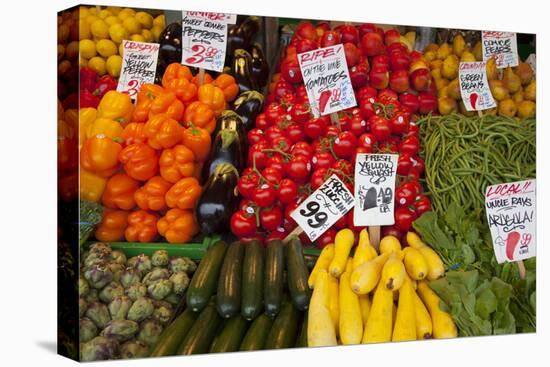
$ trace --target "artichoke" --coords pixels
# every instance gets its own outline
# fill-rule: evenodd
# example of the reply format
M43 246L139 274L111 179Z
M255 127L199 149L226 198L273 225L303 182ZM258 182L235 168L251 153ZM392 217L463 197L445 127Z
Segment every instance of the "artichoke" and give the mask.
M96 289L100 289L104 287L113 280L113 274L107 266L100 265L94 265L86 268L84 272L84 277L88 282L91 287Z
M123 295L114 298L110 303L108 307L110 314L112 320L121 320L126 319L129 310L133 303L133 301L127 296Z
M107 264L107 268L112 272L113 276L113 281L119 282L125 269L125 266L114 262Z
M105 253L110 254L112 251L111 247L107 244L102 242L98 242L91 244L89 248L89 253Z
M148 293L150 297L157 300L161 300L171 293L173 288L173 282L168 279L161 279L149 285L147 289Z
M138 322L140 322L146 319L152 315L154 311L154 307L153 303L149 298L145 297L140 297L135 301L131 307L128 312L127 319Z
M108 323L111 319L107 306L102 303L98 302L93 302L89 304L85 313L86 317L93 321L99 329L103 329Z
M184 257L175 257L170 260L170 269L173 273L180 272L192 273L196 270L197 266L194 261L193 262L190 258Z
M121 296L125 294L125 289L119 284L121 283L115 282L113 281L106 286L100 291L99 295L99 299L103 302L107 304L111 302L115 297L117 297Z
M84 343L89 341L98 335L98 329L93 321L87 318L81 318L80 320L79 327L80 343Z
M111 262L116 263L120 265L125 265L127 260L126 255L121 251L117 250L113 250L110 255L111 261Z
M153 313L152 318L157 321L161 324L164 325L170 321L173 312L170 304L168 304L169 307L163 305L159 306L156 307Z
M84 298L86 302L90 303L91 302L95 302L99 301L99 291L96 289L90 289L88 293L85 298Z
M96 243L91 246L89 252L84 256L84 260L83 265L87 268L96 265L100 265L108 263L111 259L111 253L112 251L109 246L103 243Z
M115 359L118 357L117 350L118 352L119 345L117 341L113 339L101 336L98 336L88 342L81 345L80 354L81 352L80 360L83 362L103 360L108 360Z
M120 281L124 288L128 288L132 285L140 282L142 277L141 273L138 269L131 267L129 267L124 270L122 274L121 273Z
M169 279L172 281L173 285L173 292L178 295L183 295L183 294L187 288L190 282L190 280L188 276L185 272L176 272L171 275Z
M150 319L141 323L139 332L136 339L144 343L150 347L154 346L157 342L163 330L162 326L155 320Z
M141 297L142 297L146 296L147 292L147 288L142 284L140 283L136 283L132 285L127 289L126 290L126 295L133 301L135 301Z
M142 283L146 286L148 286L158 281L163 279L167 279L170 277L170 273L168 269L164 268L156 267L157 268L153 268L151 272L147 273L143 278Z
M112 338L120 342L123 342L132 339L136 333L139 329L138 323L130 320L111 320L105 328L101 333L101 336Z
M146 255L142 254L137 256L136 256L129 259L127 264L130 268L131 267L138 269L142 274L148 273L151 270L152 266L150 258Z
M144 343L140 341L135 340L131 340L121 345L120 350L120 359L144 358L149 356L149 347Z
M83 298L79 298L79 317L82 317L86 311L88 305L85 299Z
M160 267L166 266L168 265L170 260L168 252L165 250L157 250L152 254L151 261L153 266Z
M174 293L172 293L170 294L164 298L164 300L174 306L177 306L180 302L182 298L183 297Z
M88 282L87 283L86 279L80 277L78 283L78 288L79 296L82 297L86 296L90 290L90 288Z

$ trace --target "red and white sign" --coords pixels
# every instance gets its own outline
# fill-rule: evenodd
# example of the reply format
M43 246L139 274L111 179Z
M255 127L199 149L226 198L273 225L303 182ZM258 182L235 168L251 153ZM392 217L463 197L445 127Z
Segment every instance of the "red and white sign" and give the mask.
M228 24L235 24L237 19L237 15L228 13L209 12L191 11L184 11L184 15L191 17L201 18L210 20L215 21L224 22Z
M514 67L518 65L519 61L517 47L517 42L516 33L508 32L482 31L482 43L483 61L486 61L492 57L495 58L496 62L497 68L504 68L509 66Z
M342 44L332 46L318 49L298 54L298 59L312 112L317 117L321 115L326 115L355 106L357 105L345 57L344 49Z
M459 65L459 83L461 95L465 106L468 111L477 111L484 110L496 107L496 103L491 93L487 78L486 67L486 62L461 62Z
M536 179L523 181L499 184L487 187L485 194L485 206L488 223L492 238L496 258L498 263L517 261L536 256Z
M158 58L159 44L155 43L137 42L129 40L123 40L123 60L121 68L121 72L117 87L118 92L127 93L132 99L136 99L142 84L147 83L154 83Z

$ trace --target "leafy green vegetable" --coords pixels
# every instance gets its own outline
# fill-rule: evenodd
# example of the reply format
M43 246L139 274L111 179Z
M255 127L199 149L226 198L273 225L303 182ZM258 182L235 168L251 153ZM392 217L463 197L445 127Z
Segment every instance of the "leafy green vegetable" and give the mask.
M95 226L101 222L104 208L99 204L81 199L79 202L79 242L81 246L88 238L94 230Z

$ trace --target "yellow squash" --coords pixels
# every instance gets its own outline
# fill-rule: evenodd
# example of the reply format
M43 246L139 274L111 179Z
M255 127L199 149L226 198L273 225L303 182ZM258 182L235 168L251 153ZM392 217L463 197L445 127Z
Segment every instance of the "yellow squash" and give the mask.
M323 248L308 279L308 285L312 290L315 283L315 279L320 269L324 269L327 270L329 265L332 260L334 256L334 244L329 244Z
M308 313L308 321L307 338L308 346L312 347L319 346L328 346L337 345L335 330L328 306L329 304L329 275L326 270L319 270L310 302Z
M395 324L392 336L392 341L403 341L416 340L416 322L414 302L414 298L413 296L414 290L408 277L406 275L404 283L399 292L399 299Z
M392 253L389 258L384 265L381 276L380 283L384 285L387 289L392 290L399 290L403 284L406 276L406 271L404 265L402 261L396 253Z
M359 295L359 304L360 306L363 325L366 325L367 319L368 321L368 316L370 312L372 304L369 294L365 294L363 295Z
M415 315L416 335L418 340L427 339L432 338L432 322L431 317L426 307L416 292L414 292L413 297L414 304L415 308Z
M349 271L345 271L340 277L339 298L340 315L339 324L339 329L340 339L343 344L359 344L361 341L363 333L363 325L359 300L359 296L352 291L349 283L350 273Z
M440 303L440 299L424 280L418 283L418 292L423 302L428 309L431 316L433 329L433 337L438 339L445 338L453 338L457 336L457 328L450 314L441 310L439 305Z
M377 288L374 294L372 306L365 328L362 340L362 343L368 343L387 342L391 341L392 333L392 310L394 306L393 299L393 291L387 289L384 285L380 283Z
M379 282L382 269L390 254L384 253L369 261L364 263L354 270L351 275L350 282L353 291L360 295L368 293L374 289Z
M329 266L329 273L333 276L337 278L344 272L347 261L352 247L354 243L354 235L352 230L348 229L342 229L336 234L335 239L335 251L334 256Z
M419 250L410 246L404 249L404 264L408 274L413 280L420 280L424 279L427 275L429 271L427 261Z
M377 255L376 249L372 246L369 239L369 235L366 229L360 231L358 243L353 258L353 269L355 269L360 265L375 258Z
M338 329L340 313L339 300L339 283L338 279L328 274L329 292L328 308L330 313L331 319L332 319L336 334L338 337L339 331Z
M444 265L441 259L437 253L430 247L425 244L416 233L408 232L406 236L407 243L412 247L418 250L422 254L426 261L428 266L428 270L427 279L434 280L439 278L444 275L445 270Z

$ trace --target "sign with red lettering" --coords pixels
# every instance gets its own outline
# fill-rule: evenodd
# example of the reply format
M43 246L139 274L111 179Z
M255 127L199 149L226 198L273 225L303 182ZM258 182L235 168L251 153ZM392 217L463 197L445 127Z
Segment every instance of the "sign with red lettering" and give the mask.
M298 54L298 59L312 112L317 117L321 115L326 115L355 106L357 105L354 94L342 44L332 46L318 49Z
M517 42L516 33L508 32L482 31L482 43L483 61L486 61L492 57L495 58L496 62L497 68L504 68L509 66L514 67L518 65L519 61L517 47Z
M303 230L312 242L319 238L323 233L335 223L354 206L354 199L352 194L343 182L334 173L315 191L296 208L290 215Z
M486 69L486 62L461 62L459 66L459 83L462 99L467 110L472 111L485 110L491 108L496 107L496 103L491 93L487 78Z
M536 179L516 182L499 184L487 187L485 194L485 204L487 219L492 238L495 255L498 263L517 261L536 256Z
M227 30L228 24L225 20L221 21L215 16L190 16L186 13L197 13L195 12L184 12L182 22L182 64L214 71L219 72L223 71L226 50L227 38ZM201 13L204 14L224 14L222 13Z
M209 19L207 20L215 21L224 22L228 24L235 24L237 19L237 14L224 13L210 12L190 11L186 11L184 15L191 17Z
M121 72L117 87L118 92L127 93L132 99L136 99L142 84L147 83L154 83L159 49L159 44L155 43L136 42L129 40L123 40L123 60L121 68Z

